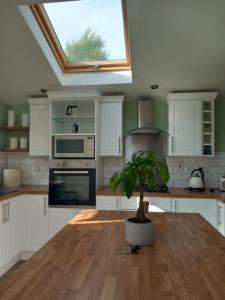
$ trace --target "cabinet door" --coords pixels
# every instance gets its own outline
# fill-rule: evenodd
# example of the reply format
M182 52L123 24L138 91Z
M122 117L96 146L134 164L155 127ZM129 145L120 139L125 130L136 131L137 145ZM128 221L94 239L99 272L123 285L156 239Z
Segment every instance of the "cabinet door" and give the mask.
M132 197L128 199L126 196L121 196L120 201L120 210L137 210L138 205L139 201L139 197Z
M198 213L202 215L207 221L217 229L218 227L218 212L217 201L214 199L206 199L186 198L173 198L172 201L172 208L174 212L180 212L189 213L187 212L194 213Z
M81 211L81 209L73 208L49 208L49 238L53 237L56 233L60 231L73 217Z
M168 145L169 147L168 152L170 156L182 156L186 155L191 156L200 156L202 153L202 119L202 115L201 110L202 104L201 100L190 100L186 101L169 101L169 139Z
M5 272L18 260L17 256L21 253L21 221L22 223L21 216L21 200L20 196L1 202L0 203L0 213L1 217L0 224L0 275Z
M47 104L31 104L30 107L30 149L29 154L32 156L49 156L50 139L49 130L49 105Z
M154 197L145 197L145 200L149 202L149 212L171 212L172 210L172 199L170 198L164 197L166 198Z
M99 210L118 210L120 198L120 196L97 196L96 199L96 209Z
M218 213L218 231L222 234L224 235L225 233L225 221L224 216L225 218L224 211L224 204L222 202L218 201L217 203Z
M22 246L22 251L36 251L48 241L48 203L47 196L41 195L25 195L23 199L23 203L22 214L23 218L22 227L23 231Z
M21 251L22 228L22 224L21 205L21 196L10 199L7 203L6 209L7 219L7 237L8 241L7 244L7 248L8 258L10 259L14 257L20 253Z
M102 156L122 156L123 151L122 150L122 103L101 103L101 139L100 146L101 150L100 152Z
M6 216L6 206L7 202L5 201L1 201L3 202L0 202L0 239L0 269L7 261L7 233ZM1 275L1 270L0 272L0 277Z

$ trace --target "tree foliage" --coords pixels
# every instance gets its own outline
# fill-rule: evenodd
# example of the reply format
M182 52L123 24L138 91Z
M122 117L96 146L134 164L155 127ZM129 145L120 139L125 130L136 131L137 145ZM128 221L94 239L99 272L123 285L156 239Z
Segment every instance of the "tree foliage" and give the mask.
M105 43L101 36L101 35L98 34L94 32L93 33L89 27L83 34L77 42L74 38L72 41L67 42L64 50L66 57L69 62L75 62L96 61L107 60L108 56L108 54L105 49Z

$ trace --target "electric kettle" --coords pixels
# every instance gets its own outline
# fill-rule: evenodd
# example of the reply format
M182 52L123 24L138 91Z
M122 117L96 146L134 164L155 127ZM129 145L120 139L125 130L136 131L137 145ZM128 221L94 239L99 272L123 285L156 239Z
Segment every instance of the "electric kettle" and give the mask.
M198 168L193 170L191 174L191 176L189 180L189 190L192 191L204 191L204 173L202 168L200 167Z

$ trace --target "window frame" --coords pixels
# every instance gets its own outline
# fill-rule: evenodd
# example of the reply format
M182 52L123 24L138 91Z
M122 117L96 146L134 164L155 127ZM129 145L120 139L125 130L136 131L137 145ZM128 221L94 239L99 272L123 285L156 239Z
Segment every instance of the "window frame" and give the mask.
M114 71L131 70L130 50L129 45L128 33L127 18L125 2L127 0L121 0L123 17L124 33L126 60L114 60L110 61L82 62L76 63L68 62L65 57L64 52L48 16L43 4L33 4L29 5L30 8L45 37L57 61L60 66L63 73L89 72L110 71Z

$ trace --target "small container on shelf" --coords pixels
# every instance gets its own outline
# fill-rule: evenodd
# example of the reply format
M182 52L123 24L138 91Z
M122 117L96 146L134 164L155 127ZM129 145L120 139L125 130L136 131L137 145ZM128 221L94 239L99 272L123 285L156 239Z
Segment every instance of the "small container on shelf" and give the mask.
M27 137L20 137L20 149L27 149L28 147L28 141Z
M203 145L203 155L209 156L213 154L212 151L212 145Z
M23 113L22 116L21 121L22 125L21 123L22 127L28 127L29 125L29 114L27 113Z
M11 137L10 140L10 149L18 149L18 138L16 137Z
M15 111L11 110L9 110L8 113L8 127L14 127L15 125Z

